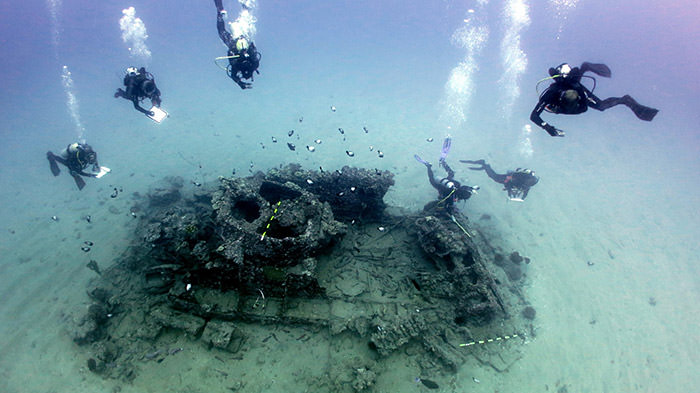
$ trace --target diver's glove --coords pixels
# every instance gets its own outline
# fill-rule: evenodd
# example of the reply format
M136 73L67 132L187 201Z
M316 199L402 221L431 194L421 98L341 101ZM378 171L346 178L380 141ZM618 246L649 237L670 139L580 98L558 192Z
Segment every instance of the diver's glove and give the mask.
M564 137L565 135L564 131L556 128L550 124L546 124L543 128L547 131L550 136L557 137Z
M522 199L523 192L524 191L518 188L510 188L512 189L507 189L509 198L517 198Z

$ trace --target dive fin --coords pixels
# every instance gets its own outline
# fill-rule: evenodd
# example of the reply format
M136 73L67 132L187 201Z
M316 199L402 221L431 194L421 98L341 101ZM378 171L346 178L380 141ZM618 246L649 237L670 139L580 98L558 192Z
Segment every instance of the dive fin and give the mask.
M443 161L446 159L451 147L451 136L448 135L444 140L443 143L443 147L442 145L440 160Z
M482 160L459 160L460 162L470 164L484 165L485 164L485 160L481 159Z
M76 185L80 191L81 190L82 190L86 184L84 180L81 176L76 174L77 175L73 175Z
M625 105L629 107L639 119L646 121L652 121L658 112L658 109L653 108L645 106L640 104L630 96L625 96Z
M484 165L485 167L486 163L484 159L479 159L481 160L460 160L460 162L475 165L481 165L478 167L469 167L470 170L485 170Z
M60 174L60 170L57 164L55 159L54 159L52 154L50 153L51 152L47 153L47 158L50 164L50 169L52 173L54 176L58 176Z
M642 120L647 121L652 121L658 112L658 109L656 109L648 107L641 105L638 106L634 108L631 108L637 117Z
M583 62L580 68L582 72L590 71L600 76L610 78L611 76L611 72L610 68L606 65L601 63L595 63Z
M421 157L416 154L414 154L414 158L419 162L425 165L431 165L426 161L421 158Z

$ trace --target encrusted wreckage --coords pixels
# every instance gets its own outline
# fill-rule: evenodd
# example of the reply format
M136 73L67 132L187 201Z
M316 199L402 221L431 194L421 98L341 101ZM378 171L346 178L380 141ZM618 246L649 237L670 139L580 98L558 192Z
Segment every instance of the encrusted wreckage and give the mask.
M423 372L456 369L471 354L497 370L505 370L518 356L495 356L486 349L463 350L458 344L486 335L503 333L503 326L522 332L532 322L519 314L527 304L520 290L522 273L514 280L506 270L521 269L520 262L507 264L462 214L452 217L440 211L389 214L382 199L393 183L392 172L349 168L330 172L308 171L294 165L245 178L222 178L216 190L197 188L190 197L182 197L182 178L166 178L131 210L139 211L138 246L131 248L121 261L100 275L89 292L92 304L74 327L74 341L90 347L88 368L109 377L133 379L138 369L136 360L166 356L175 349L148 352L165 332L180 332L215 349L245 354L257 326L281 326L306 329L296 340L321 334L332 346L333 337L351 337L366 350L357 352L353 365L332 367L327 384L335 391L370 390L375 378L380 378L381 360L400 352L416 357Z

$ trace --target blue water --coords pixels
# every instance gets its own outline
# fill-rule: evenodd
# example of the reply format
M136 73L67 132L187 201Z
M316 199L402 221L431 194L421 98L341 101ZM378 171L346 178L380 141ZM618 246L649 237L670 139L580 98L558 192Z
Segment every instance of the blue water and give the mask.
M156 179L176 173L190 182L215 183L217 178L297 162L310 169L335 169L348 165L392 170L397 182L385 199L389 204L415 210L436 196L413 153L436 162L443 136L453 135L452 161L461 181L482 186L480 193L462 206L467 216L493 215L489 230L500 234L502 243L533 257L528 296L538 311L539 335L523 348L525 354L511 372L502 375L467 364L454 378L455 391L557 391L565 386L569 392L652 392L691 391L700 381L694 370L700 351L697 333L700 286L698 263L700 143L700 83L695 75L700 66L700 5L695 1L654 2L585 0L546 1L258 1L255 42L263 57L252 90L241 91L213 62L226 51L215 30L216 11L211 1L28 1L0 2L0 135L4 166L0 174L0 391L111 391L112 385L84 371L85 361L60 327L66 313L85 305L84 291L91 275L75 252L75 240L89 235L107 245L97 252L107 266L125 249L134 224L128 216L106 212L113 187L143 194ZM612 79L598 78L598 97L629 95L661 111L652 123L640 121L624 107L574 116L543 115L544 119L567 132L566 138L552 138L537 127L524 131L537 98L535 85L552 65L604 62L612 69ZM54 179L44 158L47 150L58 151L82 135L97 151L101 162L114 172L78 191L65 173ZM155 75L169 118L157 125L137 112L126 100L112 98L126 67L144 65ZM460 159L486 159L500 172L520 166L534 168L541 179L523 204L508 203L498 185L456 163ZM118 23L123 9L132 6L147 28L148 65L130 56ZM453 36L472 27L487 30L478 49L462 47ZM525 62L513 83L504 86L504 54ZM378 382L377 392L411 384L415 375L402 379L392 375ZM125 390L144 391L156 380L168 377L155 371ZM200 381L175 384L172 391L197 391ZM528 20L514 27L505 6L519 6L515 16ZM62 66L67 66L74 85L67 90L62 83ZM296 152L286 149L287 131L295 129ZM241 7L231 0L223 2L233 20ZM283 391L282 385L261 385L249 391ZM460 79L451 79L461 62L469 71ZM303 147L318 138L323 141L312 154ZM517 46L502 50L508 30ZM81 218L87 213L97 218L89 230ZM206 386L213 391L228 391L225 386ZM68 92L78 101L69 106ZM129 208L126 199L114 206Z

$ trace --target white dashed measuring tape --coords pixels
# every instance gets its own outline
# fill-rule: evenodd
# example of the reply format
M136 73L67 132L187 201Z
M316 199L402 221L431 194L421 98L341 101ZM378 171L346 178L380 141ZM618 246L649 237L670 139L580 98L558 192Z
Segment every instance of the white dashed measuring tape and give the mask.
M508 339L519 337L519 335L517 334L513 334L511 335L506 335L488 339L475 341L459 344L460 347L465 347L479 344L483 344L501 341L510 340Z

